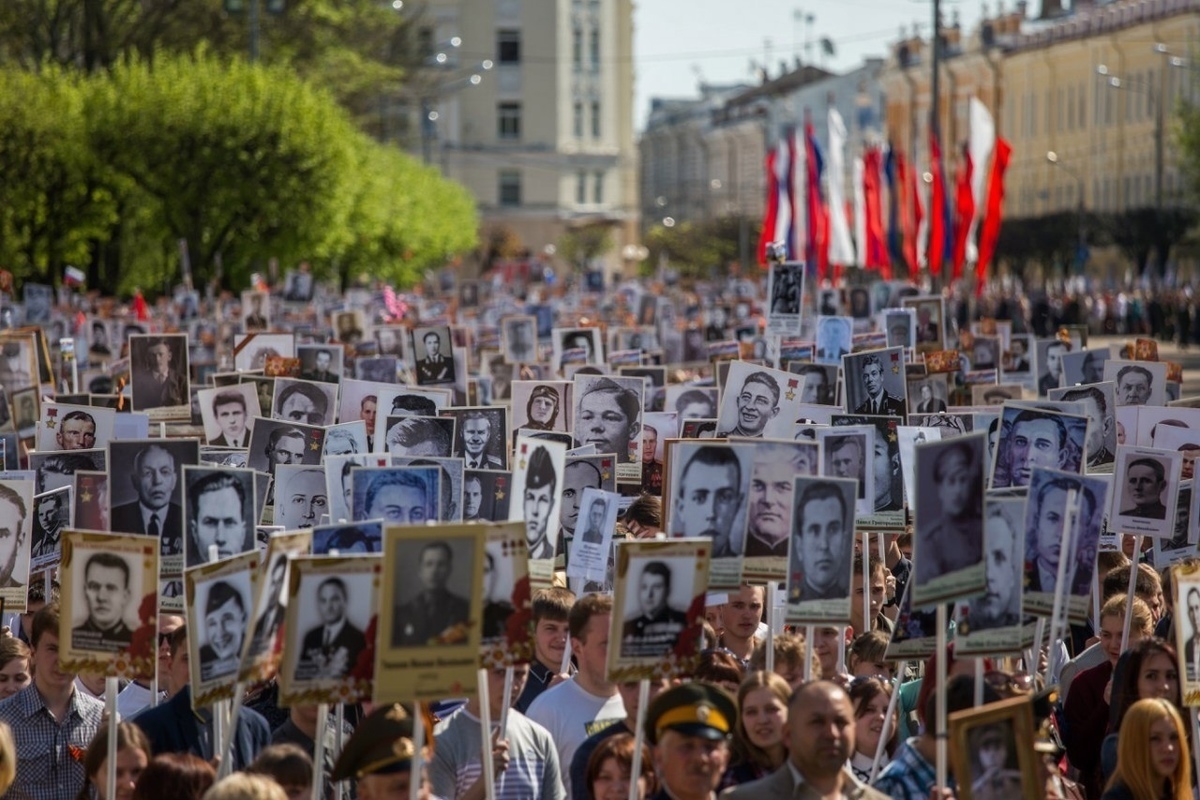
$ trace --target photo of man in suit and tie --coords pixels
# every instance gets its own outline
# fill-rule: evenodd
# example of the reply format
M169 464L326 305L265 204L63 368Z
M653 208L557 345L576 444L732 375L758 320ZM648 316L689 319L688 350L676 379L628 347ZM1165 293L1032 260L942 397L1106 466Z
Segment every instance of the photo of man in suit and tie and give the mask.
M493 412L477 409L464 412L458 419L459 433L452 456L465 458L465 469L504 469L504 460L493 453L503 447L493 440Z
M359 654L367 646L364 632L347 618L349 594L346 582L339 576L329 576L323 578L318 585L316 593L317 609L322 623L306 631L302 641L301 654L295 673L297 680L335 680L344 677L357 661Z
M449 587L454 568L454 553L450 544L442 540L421 544L416 562L419 587L415 593L397 595L400 601L393 611L390 645L394 647L409 647L435 644L448 630L468 621L470 604L467 598L452 591ZM411 559L398 558L397 563L411 568Z
M137 495L136 500L112 507L110 518L113 532L145 534L161 538L163 555L182 553L183 517L180 504L179 466L174 455L160 444L148 444L136 453L130 478ZM121 470L114 464L114 477Z
M891 360L891 354L885 352L881 358L880 353L867 353L861 357L851 357L846 359L844 374L850 376L857 374L861 375L860 391L854 393L854 398L858 401L854 408L854 413L859 415L892 416L906 417L906 405L905 400L889 392L885 383L885 360ZM892 374L899 386L904 386L903 366L901 358L899 369ZM854 385L851 381L847 386L848 391L854 391Z

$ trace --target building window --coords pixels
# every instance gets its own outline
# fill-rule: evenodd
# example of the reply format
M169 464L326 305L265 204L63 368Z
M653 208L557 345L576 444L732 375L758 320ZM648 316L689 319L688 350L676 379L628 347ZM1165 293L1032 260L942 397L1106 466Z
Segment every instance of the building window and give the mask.
M573 33L572 56L574 68L579 71L582 68L583 56L583 31L579 28L574 28Z
M521 138L521 104L516 102L503 102L498 105L498 120L497 135L500 140L516 140Z
M595 172L594 181L593 202L598 205L604 203L604 189L605 173L601 171Z
M583 171L578 171L576 177L576 203L583 206L587 201L587 173Z
M521 60L521 42L520 31L515 29L502 29L497 31L497 62L502 65L512 65L519 64Z
M434 37L434 32L432 28L428 27L420 27L417 32L417 53L421 58L426 59L433 55Z
M573 122L574 136L581 139L584 135L584 106L582 102L577 101L574 105L574 118Z
M593 138L600 138L602 129L601 114L600 110L601 106L599 100L594 100L591 104L591 134Z
M498 174L498 195L499 205L508 207L521 205L522 199L522 188L521 173L516 170L501 170Z
M600 30L594 27L589 33L589 59L591 68L593 72L598 72L600 64Z

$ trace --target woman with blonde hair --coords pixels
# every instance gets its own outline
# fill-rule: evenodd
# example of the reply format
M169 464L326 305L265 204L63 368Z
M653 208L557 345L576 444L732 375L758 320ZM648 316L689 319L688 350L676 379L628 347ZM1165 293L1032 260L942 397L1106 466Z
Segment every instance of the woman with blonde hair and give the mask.
M264 775L236 772L219 781L206 791L201 800L287 800L287 795L283 788L270 778Z
M15 742L12 732L7 724L0 722L0 793L5 793L15 780L17 757Z
M754 671L738 687L737 696L739 712L733 739L732 765L726 771L721 782L721 789L743 784L765 777L783 765L788 756L785 732L791 688L787 681L776 674L763 671Z
M1183 720L1173 703L1160 698L1139 700L1126 711L1119 733L1117 767L1101 800L1188 800L1192 799L1191 766Z

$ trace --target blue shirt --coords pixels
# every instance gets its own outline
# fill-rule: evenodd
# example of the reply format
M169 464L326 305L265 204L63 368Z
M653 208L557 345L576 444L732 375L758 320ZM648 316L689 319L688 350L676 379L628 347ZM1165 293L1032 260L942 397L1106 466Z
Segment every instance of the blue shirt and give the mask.
M930 793L936 782L936 769L916 749L916 736L905 741L898 749L893 759L878 776L872 787L890 796L895 800L928 800Z

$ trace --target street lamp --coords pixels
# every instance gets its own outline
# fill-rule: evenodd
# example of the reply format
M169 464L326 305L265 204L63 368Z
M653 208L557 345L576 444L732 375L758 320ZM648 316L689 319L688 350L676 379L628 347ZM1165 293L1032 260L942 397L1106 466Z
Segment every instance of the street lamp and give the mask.
M1061 170L1076 180L1078 197L1077 212L1077 225L1078 247L1077 256L1082 268L1086 246L1084 224L1085 202L1084 196L1085 186L1083 177L1077 172L1064 164L1057 153L1051 150L1047 152L1046 158L1049 163Z

